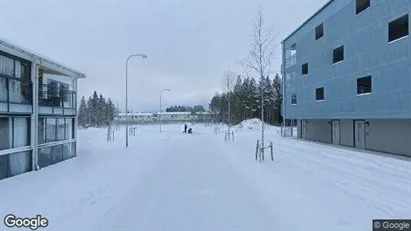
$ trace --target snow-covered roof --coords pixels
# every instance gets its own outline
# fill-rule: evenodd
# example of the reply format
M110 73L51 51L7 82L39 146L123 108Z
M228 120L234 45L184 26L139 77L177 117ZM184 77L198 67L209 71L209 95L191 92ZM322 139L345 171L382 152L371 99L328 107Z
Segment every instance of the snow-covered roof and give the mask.
M14 51L29 57L33 59L38 60L40 61L42 66L49 66L62 69L63 70L73 76L79 78L85 78L84 74L72 69L57 63L47 58L42 57L38 55L33 52L29 52L27 49L23 49L16 46L12 44L8 41L7 42L3 39L0 39L0 45L4 46L6 48Z

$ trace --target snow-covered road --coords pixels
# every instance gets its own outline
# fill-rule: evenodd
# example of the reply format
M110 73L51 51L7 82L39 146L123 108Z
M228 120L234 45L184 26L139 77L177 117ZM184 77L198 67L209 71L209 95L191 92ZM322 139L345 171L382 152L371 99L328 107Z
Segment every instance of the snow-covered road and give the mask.
M133 185L128 192L99 225L96 230L205 230L272 230L276 227L286 227L293 223L289 220L292 216L284 205L272 203L262 196L263 189L249 178L245 177L242 171L227 158L224 145L221 136L217 137L198 133L194 136L179 134L175 134L167 140L163 147L165 151L163 158L156 163L152 168L145 173L141 180Z
M93 230L97 231L130 230L158 231L163 230L225 231L230 230L261 230L354 231L371 230L371 220L377 218L411 218L411 161L362 153L352 149L341 148L293 139L279 137L277 128L268 128L267 141L274 141L275 162L267 161L261 164L254 160L255 143L259 136L259 131L240 128L234 142L225 143L223 134L215 135L212 127L194 126L195 135L181 134L181 125L164 125L162 134L158 132L158 126L140 126L136 137L131 135L129 148L124 147L124 130L116 134L116 141L108 143L104 141L104 129L89 129L80 131L80 150L77 158L34 172L0 181L0 217L12 213L22 217L32 217L39 214L49 219L50 225L45 230Z

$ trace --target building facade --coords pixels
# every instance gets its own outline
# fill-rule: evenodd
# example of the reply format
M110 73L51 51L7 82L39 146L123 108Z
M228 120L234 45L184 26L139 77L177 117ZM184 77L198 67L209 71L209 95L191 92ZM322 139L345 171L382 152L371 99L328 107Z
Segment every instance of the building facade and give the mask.
M208 122L212 120L212 114L208 112L196 112L194 115L190 112L163 112L153 113L141 112L139 113L128 113L129 123L134 123L138 124L147 123L157 123L161 120L162 123L187 122ZM126 113L120 113L115 119L117 123L126 123Z
M411 41L409 37L410 25L411 1L393 0L331 0L306 21L282 42L284 90L283 116L288 119L298 119L298 134L300 138L366 149L411 156Z
M30 171L45 167L76 156L77 144L77 83L79 78L85 78L84 74L75 71L17 47L7 42L0 40L0 180Z

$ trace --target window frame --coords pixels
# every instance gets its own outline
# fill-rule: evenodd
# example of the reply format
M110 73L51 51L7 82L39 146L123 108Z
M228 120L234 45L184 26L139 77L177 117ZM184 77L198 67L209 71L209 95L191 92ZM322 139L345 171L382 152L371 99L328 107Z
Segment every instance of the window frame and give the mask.
M324 87L323 87L316 88L316 92L315 90L316 96L316 102L320 102L325 100L325 92ZM318 99L319 90L321 90L322 99Z
M410 23L409 14L408 13L404 15L403 15L392 20L388 23L388 42L389 44L407 37L410 35L410 28L409 30ZM407 25L406 30L407 28L407 34L400 37L398 37L394 39L391 38L391 29L395 29L396 28L391 28L391 25L397 21L401 20L401 19L405 18L407 21Z
M303 77L304 76L305 76L309 74L309 69L308 62L303 64L302 65L302 73L301 71ZM306 66L306 73L304 73L304 69L305 71L304 66Z
M372 75L367 75L369 76L365 76L358 78L357 79L357 96L360 96L372 94L372 88L373 90L372 83ZM359 86L364 86L364 84L360 85L359 82L360 81L363 79L368 79L368 78L370 79L369 84L369 92L365 92L365 89L364 92L360 93L359 92L359 88L360 90Z
M291 100L291 104L293 105L297 105L298 101L297 100L297 95L295 92L293 95L292 93Z
M366 10L371 7L371 0L355 0L355 11L356 15L358 15L365 11ZM358 5L359 1L366 1L365 3L369 2L368 3L368 6L367 6L359 11L359 3ZM365 5L364 3L360 6Z
M20 148L29 147L32 145L31 142L31 121L30 116L0 116L0 118L6 118L8 124L8 131L9 129L8 135L11 140L7 140L9 141L8 148L4 149L0 149L0 150L4 150ZM25 145L16 147L15 144L15 118L22 118L26 120L27 125L27 129L26 134L27 144Z
M345 49L344 45L342 45L338 47L333 49L333 65L336 64L337 64L344 61L345 59L344 52L345 51L344 47ZM342 49L342 58L343 59L339 60L336 61L336 53L338 56L339 52L338 52L340 49Z
M315 40L318 40L324 37L324 27L323 23L319 24L315 29Z

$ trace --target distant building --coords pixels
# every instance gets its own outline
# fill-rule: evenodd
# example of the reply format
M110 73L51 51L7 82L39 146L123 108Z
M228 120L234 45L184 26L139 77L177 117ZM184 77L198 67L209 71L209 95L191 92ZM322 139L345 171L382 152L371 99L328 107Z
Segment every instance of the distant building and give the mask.
M284 90L283 116L287 119L296 119L298 123L298 134L300 138L353 147L411 156L411 40L409 36L411 7L410 1L396 0L331 0L300 26L282 42L283 63L282 68L285 85Z
M77 146L77 90L79 78L85 78L84 74L78 72L19 48L4 41L0 40L0 180L50 165L76 156Z
M129 123L158 123L160 119L164 123L183 122L208 122L212 120L212 114L208 112L198 112L194 113L188 112L169 112L147 113L128 113L128 117ZM115 121L119 123L125 123L126 119L126 113L119 113L118 117L115 118Z

